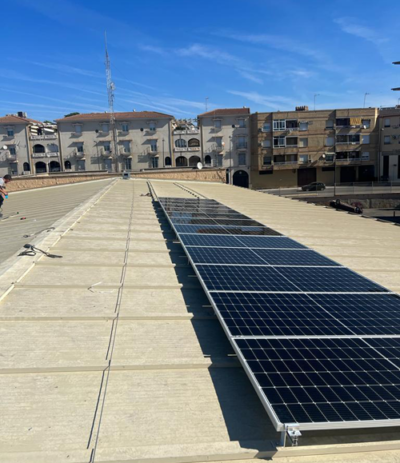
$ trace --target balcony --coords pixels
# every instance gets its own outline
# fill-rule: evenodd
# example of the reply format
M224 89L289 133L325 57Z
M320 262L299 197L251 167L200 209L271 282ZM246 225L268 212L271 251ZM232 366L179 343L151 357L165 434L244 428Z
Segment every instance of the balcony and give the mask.
M236 146L237 149L247 149L248 144L246 143L248 142L244 142L240 143L237 143Z
M149 146L148 153L153 156L159 155L158 154L158 150L157 146L151 146L150 148Z
M192 151L190 152L196 151L200 151L200 147L174 147L174 152L181 152Z
M273 167L274 165L274 169L280 170L289 169L293 169L298 168L298 161L287 161L283 162L274 162Z
M44 153L34 153L32 154L32 158L48 158L59 157L59 152L46 152Z
M52 140L57 139L57 135L55 134L51 134L53 135L30 135L30 140Z
M18 162L17 157L17 155L15 154L7 154L6 157L7 161L12 162Z
M214 151L220 154L223 152L225 147L221 145L216 145L213 147L213 151Z
M129 150L131 149L127 150L125 148L122 148L119 150L119 154L123 156L128 157L132 155L131 151Z
M179 134L186 135L193 135L198 134L200 133L199 129L191 130L185 130L187 129L179 130L181 129L177 129L173 131L174 136L175 135L181 135Z
M100 151L100 155L105 158L111 158L112 156L112 151L110 150L101 149Z
M82 149L82 151L75 150L73 153L73 154L76 158L80 159L84 158L85 154L85 153Z

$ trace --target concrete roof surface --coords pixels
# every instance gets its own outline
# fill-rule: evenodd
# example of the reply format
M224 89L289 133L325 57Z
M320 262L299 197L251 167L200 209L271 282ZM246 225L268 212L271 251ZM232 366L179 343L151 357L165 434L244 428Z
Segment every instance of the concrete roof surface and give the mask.
M334 433L323 437L310 433L298 448L277 449L274 443L278 436L243 370L234 356L230 345L197 279L159 206L148 196L149 186L146 180L106 181L86 200L56 224L55 230L38 237L37 246L63 256L57 260L40 256L15 258L0 278L0 332L1 340L0 387L3 396L0 405L0 459L1 463L108 462L170 462L245 460L261 457L311 463L303 453L337 453L342 443L345 453L399 448L398 430ZM287 199L224 185L150 180L152 187L158 196L193 197L188 188L236 209L339 261L347 260L349 266L383 284L391 273L389 288L400 288L400 278L397 268L400 259L399 228L371 220ZM376 452L378 460L362 460L356 452L347 461L393 461L391 452ZM393 271L383 264L394 260ZM365 255L371 247L377 252Z

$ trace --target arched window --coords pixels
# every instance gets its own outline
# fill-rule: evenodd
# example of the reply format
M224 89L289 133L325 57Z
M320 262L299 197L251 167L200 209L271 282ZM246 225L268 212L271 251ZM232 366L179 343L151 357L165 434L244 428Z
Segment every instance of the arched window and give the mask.
M200 147L200 141L198 139L194 138L193 138L188 141L188 146L191 147Z
M186 140L180 138L175 141L175 146L178 148L183 148L187 147L187 145Z
M71 170L71 162L67 160L64 162L64 166L66 170Z
M211 164L211 157L210 155L206 155L205 158L205 164L206 166L210 166Z
M191 156L189 159L189 166L196 167L199 162L200 162L200 158L197 156Z
M47 171L47 167L45 163L43 162L37 162L35 165L36 173L46 173Z
M30 171L30 164L26 162L24 162L23 165L23 171L27 172Z
M173 165L171 163L171 159L170 157L166 157L165 160L165 166L169 166Z
M181 156L176 158L176 167L186 167L188 164L187 159L185 157Z
M45 153L45 147L43 145L39 144L35 144L33 147L33 153L37 154L38 153Z
M61 171L61 167L59 162L55 161L51 161L49 165L49 171L52 172L59 172Z

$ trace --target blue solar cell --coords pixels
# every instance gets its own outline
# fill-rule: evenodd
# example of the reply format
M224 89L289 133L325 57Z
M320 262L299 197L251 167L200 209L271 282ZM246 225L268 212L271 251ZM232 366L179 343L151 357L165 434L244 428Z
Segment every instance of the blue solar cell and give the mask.
M230 235L226 236L202 235L200 234L180 234L179 237L182 243L187 246L205 246L213 248L227 247L230 248L230 247L245 248L246 246L242 243L234 236Z
M287 237L271 238L260 236L238 236L238 240L242 243L247 247L254 248L259 248L282 249L286 248L289 249L306 249L306 247L299 243Z
M255 254L255 252L249 249L245 248L232 249L226 248L216 248L194 247L188 247L187 250L190 256L195 264L201 263L230 264L265 264L265 262Z
M305 267L301 268L291 267L280 267L278 270L280 274L286 278L302 291L307 292L388 292L388 290L381 286L353 272L346 268L331 268Z
M323 309L306 294L289 294L239 293L212 292L212 298L220 314L228 328L232 336L322 336L353 335L352 331L328 312Z
M250 290L255 291L270 291L274 292L285 291L297 291L297 288L287 280L283 278L274 268L266 266L237 266L215 265L208 265L198 264L196 267L205 284L210 291L214 290L219 291L223 290L242 291Z
M257 254L269 264L276 266L282 265L293 266L338 266L339 264L311 250L303 250L257 250Z

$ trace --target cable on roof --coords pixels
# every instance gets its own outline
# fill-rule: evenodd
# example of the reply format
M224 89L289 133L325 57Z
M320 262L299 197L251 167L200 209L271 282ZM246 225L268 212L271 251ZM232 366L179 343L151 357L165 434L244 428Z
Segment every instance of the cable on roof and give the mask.
M49 253L38 248L30 244L25 244L24 247L26 250L21 252L18 256L34 256L39 252L45 255L50 258L62 258L62 256Z
M23 238L28 238L34 236L36 236L45 231L50 232L51 230L55 230L55 227L48 227L50 228L46 228L34 233L23 235Z

